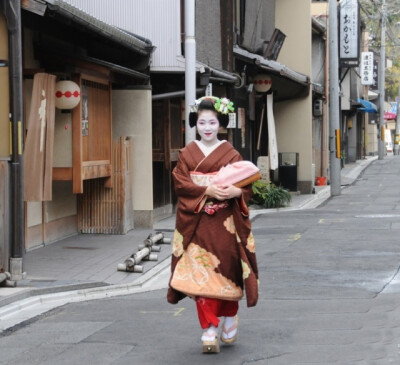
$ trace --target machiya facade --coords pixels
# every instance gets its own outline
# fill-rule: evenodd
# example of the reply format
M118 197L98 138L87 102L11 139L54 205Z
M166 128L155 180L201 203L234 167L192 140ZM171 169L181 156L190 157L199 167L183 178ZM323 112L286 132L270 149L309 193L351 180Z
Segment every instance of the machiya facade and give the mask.
M2 270L9 270L9 258L14 255L15 247L10 242L15 233L8 230L16 227L11 222L12 205L11 192L15 182L10 183L12 158L9 134L9 117L13 103L9 79L11 66L21 69L22 116L18 129L21 139L18 151L24 162L22 186L23 206L18 219L18 228L22 232L17 244L18 258L27 251L78 233L125 233L136 225L147 224L148 212L153 210L151 187L147 190L142 178L152 181L151 164L151 89L149 82L148 67L154 47L148 39L124 32L82 12L62 1L21 2L20 16L17 8L13 13L19 16L22 43L19 51L23 56L19 64L1 68L1 85L6 95L0 127L3 132L0 137L1 221L0 257ZM72 82L81 101L71 109L56 109L58 81ZM8 60L9 23L13 21L5 5L0 17L2 44L2 59ZM143 186L138 193L132 186Z

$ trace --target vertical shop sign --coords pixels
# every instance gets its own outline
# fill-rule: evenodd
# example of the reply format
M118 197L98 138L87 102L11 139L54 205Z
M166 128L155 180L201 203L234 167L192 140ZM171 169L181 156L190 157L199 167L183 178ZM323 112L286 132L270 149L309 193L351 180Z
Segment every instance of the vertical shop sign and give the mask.
M373 52L362 52L361 57L361 84L364 85L373 85L374 81L374 67Z
M379 71L379 64L380 56L377 57L377 54L374 54L373 63L373 80L372 87L375 91L376 90L379 88L379 83L378 79L379 75L378 69Z
M340 65L346 67L357 67L359 64L359 35L360 21L358 0L343 0L340 4L340 15L339 28L340 42L339 49Z
M245 126L246 128L245 119L245 109L243 108L238 108L238 113L237 128L240 128L241 130L241 147L244 148L245 148L246 144L245 143Z

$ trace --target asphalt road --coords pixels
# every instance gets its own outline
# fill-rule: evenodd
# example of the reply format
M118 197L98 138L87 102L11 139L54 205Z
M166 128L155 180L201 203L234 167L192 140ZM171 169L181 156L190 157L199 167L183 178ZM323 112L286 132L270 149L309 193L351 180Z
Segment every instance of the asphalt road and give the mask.
M165 302L166 289L132 295L65 305L7 331L0 336L0 364L165 364L282 364L286 365L297 364L400 364L400 219L400 156L394 156L372 163L353 185L345 188L340 196L331 199L318 209L260 215L253 222L260 273L260 300L256 308L246 308L245 301L241 301L239 340L234 346L221 346L221 354L204 356L201 352L200 331L194 304L189 298L174 307ZM167 272L158 279L165 283L167 279Z

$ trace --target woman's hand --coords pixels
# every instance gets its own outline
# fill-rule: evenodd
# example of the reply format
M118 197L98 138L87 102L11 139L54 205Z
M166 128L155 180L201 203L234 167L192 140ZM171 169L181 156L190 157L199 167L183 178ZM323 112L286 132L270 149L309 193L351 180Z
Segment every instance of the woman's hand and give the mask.
M223 186L210 184L207 188L205 194L211 197L221 201L229 199L234 198L240 197L242 193L242 190L232 185Z
M242 194L242 190L239 188L233 185L229 185L225 187L224 188L225 192L227 192L229 199L232 198L239 198Z

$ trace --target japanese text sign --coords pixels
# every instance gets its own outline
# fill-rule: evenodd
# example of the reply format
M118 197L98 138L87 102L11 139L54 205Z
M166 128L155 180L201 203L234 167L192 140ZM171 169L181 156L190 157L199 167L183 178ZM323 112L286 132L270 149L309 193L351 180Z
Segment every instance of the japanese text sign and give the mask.
M339 50L340 64L350 67L357 67L359 63L359 7L358 0L343 0L340 4L340 16L339 29L340 45Z
M373 52L362 52L361 57L361 84L364 85L373 85L374 83L374 67Z

